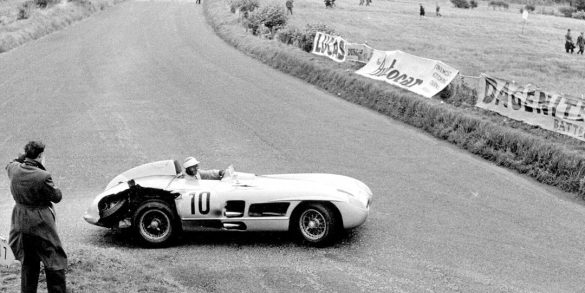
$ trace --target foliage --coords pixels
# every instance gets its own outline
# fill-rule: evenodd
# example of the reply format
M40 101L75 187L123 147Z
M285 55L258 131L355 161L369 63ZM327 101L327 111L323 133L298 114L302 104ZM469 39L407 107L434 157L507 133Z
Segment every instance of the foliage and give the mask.
M580 11L574 12L571 17L577 19L585 19L585 11L581 10Z
M530 12L534 12L536 8L535 5L530 4L526 4L528 5L525 5L524 9Z
M20 4L18 8L18 12L17 19L19 20L28 19L31 15L32 9L34 8L35 4L32 0L28 0L30 1L26 1Z
M307 52L311 52L312 50L314 39L317 31L332 35L337 35L334 29L331 28L324 24L307 24L303 30L297 27L292 25L288 25L278 32L277 37L278 40L286 44L292 45L300 48Z
M280 28L285 26L288 19L285 11L283 5L273 2L255 10L249 15L247 25L252 31L255 36L262 25L268 28L272 32L276 31Z
M451 0L451 1L456 8L464 8L466 9L470 8L470 5L468 1L466 0Z
M253 11L260 6L259 1L257 0L230 0L229 2L230 10L233 14L234 13L238 10L242 13L246 14Z
M471 8L477 8L478 6L478 4L476 0L470 0L470 4Z
M560 13L561 13L566 17L572 17L572 14L576 12L577 11L576 8L572 7L559 7L558 9Z
M583 10L585 10L585 0L575 0L572 6L578 11Z
M508 9L509 8L509 4L507 2L499 0L498 1L494 0L491 0L488 4L488 6L491 6L495 11L495 8L499 7L500 8Z

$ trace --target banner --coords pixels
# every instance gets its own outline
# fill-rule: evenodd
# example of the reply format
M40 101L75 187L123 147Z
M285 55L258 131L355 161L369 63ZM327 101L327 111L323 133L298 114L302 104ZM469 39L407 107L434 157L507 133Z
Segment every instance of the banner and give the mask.
M327 57L337 62L344 62L346 58L347 53L346 48L346 42L342 37L334 36L320 32L317 32L314 39L312 53L318 55Z
M585 141L584 132L585 134L585 105L582 99L570 96L530 89L514 84L508 81L487 76L482 74L479 85L477 107L496 112L504 116L559 133Z
M0 265L5 265L7 266L13 263L15 260L14 256L9 245L5 238L0 237Z
M369 61L373 54L374 49L365 44L350 43L346 43L346 47L347 53L346 60L351 61L366 63Z
M384 51L374 50L372 56L367 64L355 73L373 79L385 81L390 84L396 86L406 89L423 96L429 98L435 95L448 85L455 77L459 71L440 61L420 57L408 54L401 51Z

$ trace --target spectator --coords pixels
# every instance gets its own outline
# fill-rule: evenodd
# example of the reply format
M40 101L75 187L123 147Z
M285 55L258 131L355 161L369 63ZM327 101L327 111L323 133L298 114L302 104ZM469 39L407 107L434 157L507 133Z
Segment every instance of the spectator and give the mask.
M50 174L44 167L45 155L45 145L37 141L31 141L24 148L25 153L8 164L6 168L10 182L10 188L15 204L12 214L9 238L9 243L15 256L21 263L21 292L37 292L40 269L40 262L43 262L46 278L48 293L66 293L66 279L67 257L57 233L55 221L55 212L52 205L61 201L62 197L61 191L55 187Z
M331 0L324 0L324 1L326 8L330 8L332 7L332 3Z
M359 3L360 7L361 6L364 4L364 0L360 0Z
M423 5L419 3L420 7L419 12L420 10L420 18L424 17L425 15L425 11Z
M565 46L566 52L572 54L574 51L575 46L573 42L570 29L568 29L567 33L565 36L565 41L566 39Z
M585 33L581 32L577 39L577 46L579 46L579 51L576 53L583 55L585 47L585 39L584 34Z
M293 0L286 0L286 4L285 4L288 11L292 16L293 12Z
M366 6L369 6L371 4L372 0L365 0L366 4Z
M440 17L441 16L440 11L440 7L437 1L436 8L436 16Z

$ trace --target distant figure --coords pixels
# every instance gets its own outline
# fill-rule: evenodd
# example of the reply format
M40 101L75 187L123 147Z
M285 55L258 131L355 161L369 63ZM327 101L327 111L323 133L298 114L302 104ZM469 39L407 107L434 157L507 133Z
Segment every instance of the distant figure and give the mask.
M420 18L421 18L425 16L425 11L423 5L419 3L420 7Z
M440 11L440 7L437 2L436 7L436 16L440 17L441 16Z
M582 31L581 34L578 36L577 41L576 43L579 48L579 51L576 53L583 55L585 47L585 39L584 34Z
M288 12L292 15L293 13L293 0L286 0L286 5L285 3Z
M360 0L359 4L361 7L364 3L364 0Z
M573 42L571 34L571 30L569 28L565 37L566 41L565 44L565 48L567 53L571 53L571 55L574 51L575 46Z
M332 6L332 1L330 0L324 0L325 6L327 8L331 8Z
M365 0L366 4L366 6L369 6L372 1L373 0Z
M201 4L201 0L196 0L196 4Z

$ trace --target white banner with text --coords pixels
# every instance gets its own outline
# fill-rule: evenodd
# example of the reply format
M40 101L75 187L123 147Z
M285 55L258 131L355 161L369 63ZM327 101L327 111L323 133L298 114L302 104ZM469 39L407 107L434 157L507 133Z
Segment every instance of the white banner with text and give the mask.
M440 61L419 57L400 51L384 51L374 50L372 56L367 64L355 73L370 78L384 81L392 85L403 88L423 96L429 98L435 95L447 86L458 74L458 70Z
M347 53L346 60L351 61L363 63L367 63L371 58L373 54L374 49L365 44L350 43L346 43L346 47Z
M320 32L317 32L314 39L312 53L318 55L327 57L337 62L345 62L347 54L346 47L346 41L342 38L338 36L334 36Z
M582 99L565 95L525 88L505 80L492 77L482 74L478 90L478 100L476 106L480 108L496 112L504 116L559 133L585 141L585 105Z

